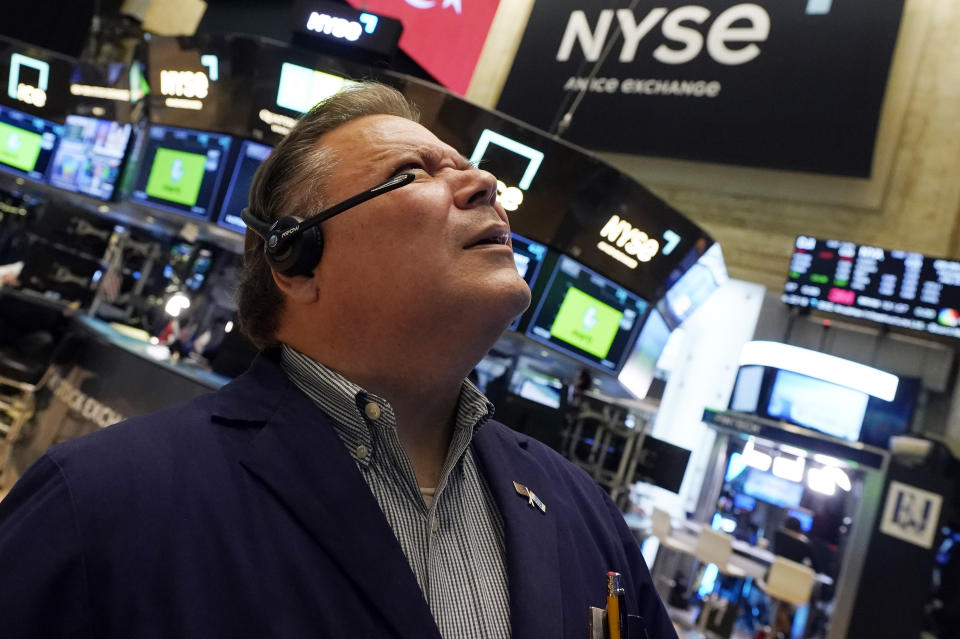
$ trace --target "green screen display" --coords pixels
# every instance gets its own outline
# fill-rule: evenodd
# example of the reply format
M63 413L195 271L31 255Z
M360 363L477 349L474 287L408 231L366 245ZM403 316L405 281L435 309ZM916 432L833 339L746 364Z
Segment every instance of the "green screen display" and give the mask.
M41 134L25 130L0 121L0 161L6 164L26 172L33 171L41 150L42 138Z
M206 159L204 155L158 147L151 169L145 191L149 196L193 207L196 203L204 175Z
M623 313L576 288L572 287L567 291L550 331L551 335L601 359L606 357L618 332Z

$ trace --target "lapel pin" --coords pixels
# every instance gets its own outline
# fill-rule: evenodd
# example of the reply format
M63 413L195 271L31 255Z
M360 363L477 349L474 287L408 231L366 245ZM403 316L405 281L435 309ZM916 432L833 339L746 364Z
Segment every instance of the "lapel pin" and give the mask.
M534 492L525 486L515 481L514 480L513 485L518 495L528 498L528 503L531 507L539 510L544 513L546 512L546 505L536 496Z

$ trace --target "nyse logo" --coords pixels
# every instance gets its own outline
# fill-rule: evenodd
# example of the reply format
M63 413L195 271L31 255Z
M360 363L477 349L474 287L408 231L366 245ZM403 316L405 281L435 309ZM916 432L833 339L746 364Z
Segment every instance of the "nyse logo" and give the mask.
M45 106L47 98L46 92L49 80L49 63L14 52L11 56L8 86L8 97L41 108ZM22 82L20 78L22 68L30 68L38 71L39 77L37 86Z
M879 530L886 534L927 549L931 548L937 529L943 496L895 481L891 481L884 511Z
M658 252L661 246L657 240L649 237L647 233L634 227L627 221L616 215L612 215L600 232L601 237L613 243L618 249L622 249L628 256L634 257L641 262L649 262Z
M475 166L480 166L490 145L499 147L526 159L527 163L517 187L509 186L501 180L497 180L497 189L498 199L505 210L510 211L516 211L522 203L524 198L523 192L529 188L543 161L544 154L540 151L513 139L488 129L484 129L468 161Z
M671 11L662 7L654 7L639 21L631 9L604 9L600 13L595 30L590 25L584 11L576 10L571 13L556 56L557 61L569 61L575 44L579 44L587 61L594 62L598 60L610 34L614 15L617 20L623 40L619 54L619 62L634 62L639 44L660 24L661 35L670 43L662 43L653 50L653 57L661 63L675 65L690 62L700 54L704 47L704 35L697 27L705 24L711 16L710 10L702 6L680 6ZM714 61L726 65L738 65L747 63L759 56L761 51L756 43L766 41L770 31L770 16L765 10L757 4L745 3L733 6L718 14L706 34L706 46L708 54ZM727 43L736 43L731 48Z
M349 41L357 41L364 32L371 33L375 31L378 21L378 17L368 13L361 13L357 22L342 18L319 13L314 11L310 15L305 29L340 39L345 39Z

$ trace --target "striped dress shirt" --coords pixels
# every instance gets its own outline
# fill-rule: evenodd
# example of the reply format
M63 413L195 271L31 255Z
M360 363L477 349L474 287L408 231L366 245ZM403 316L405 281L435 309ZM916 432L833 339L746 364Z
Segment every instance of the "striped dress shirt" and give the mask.
M289 379L331 418L340 439L357 465L398 540L444 639L510 638L510 608L505 565L504 524L487 485L479 471L469 446L475 433L492 414L493 406L473 384L465 380L461 389L450 446L433 496L419 488L412 465L398 438L394 413L388 402L364 390L318 362L284 344L280 363Z

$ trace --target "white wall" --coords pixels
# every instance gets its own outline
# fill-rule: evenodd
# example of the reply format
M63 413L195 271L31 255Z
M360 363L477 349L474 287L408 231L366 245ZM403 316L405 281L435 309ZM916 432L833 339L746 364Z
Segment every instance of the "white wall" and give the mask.
M693 451L678 498L665 490L652 495L661 507L667 507L676 515L695 509L714 438L714 431L701 422L704 407L726 409L737 371L737 363L742 345L752 339L766 289L761 285L735 280L730 280L711 295L679 329L678 341L671 343L660 362L661 366L669 370L669 377L652 432L652 436ZM673 499L673 504L662 502Z

